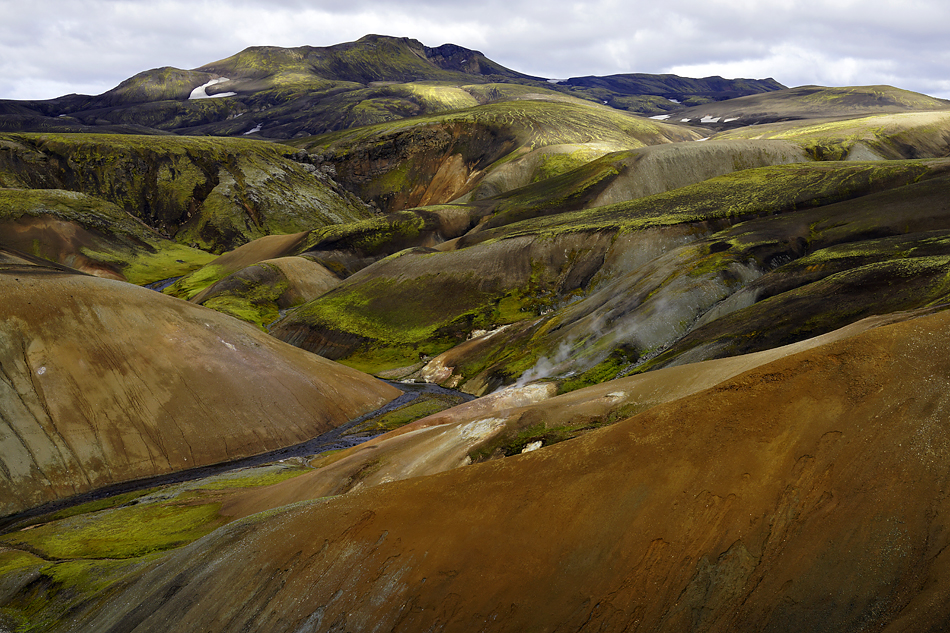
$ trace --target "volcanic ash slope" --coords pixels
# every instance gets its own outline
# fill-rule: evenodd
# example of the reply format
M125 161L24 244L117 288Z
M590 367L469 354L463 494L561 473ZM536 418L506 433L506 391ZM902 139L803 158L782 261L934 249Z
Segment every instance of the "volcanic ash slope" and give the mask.
M950 312L945 311L876 328L783 357L585 436L517 457L359 490L339 497L300 504L239 520L163 559L74 631L241 630L517 631L528 630L623 631L937 631L950 625L948 561L948 447Z
M252 455L310 439L395 398L399 391L366 375L279 342L256 329L230 317L126 283L70 273L63 269L31 264L8 254L0 266L0 513L5 514L109 484Z

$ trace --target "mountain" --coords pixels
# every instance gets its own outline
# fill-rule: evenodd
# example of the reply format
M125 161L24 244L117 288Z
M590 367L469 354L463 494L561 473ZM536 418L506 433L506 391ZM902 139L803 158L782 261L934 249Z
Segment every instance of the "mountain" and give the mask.
M3 370L0 412L6 431L0 487L0 513L6 515L50 501L115 483L243 457L304 441L379 406L398 395L398 390L369 377L279 342L235 319L127 283L83 275L4 249L0 266L0 287L3 291L0 360Z
M600 103L612 97L630 98L631 84L614 78L609 81L621 91L592 91L569 84L559 85L505 68L476 51L451 44L430 48L413 39L368 35L354 42L327 47L251 47L233 56L192 70L164 67L140 73L100 96L71 95L47 101L0 101L0 132L103 132L240 136L245 134L275 139L286 139L469 107L501 99L509 87L525 87L551 95L566 92ZM706 99L723 98L783 87L774 81L736 80L695 81L665 75L657 80L671 88L664 93L674 98L697 94ZM662 98L665 107L639 109L643 112L662 112L674 103Z
M195 70L148 70L100 96L0 104L0 233L0 584L0 630L40 632L400 630L935 631L947 629L946 436L950 243L950 112L945 101L887 86L785 88L773 81L631 75L551 81L522 75L461 47L372 35L330 48L254 48Z

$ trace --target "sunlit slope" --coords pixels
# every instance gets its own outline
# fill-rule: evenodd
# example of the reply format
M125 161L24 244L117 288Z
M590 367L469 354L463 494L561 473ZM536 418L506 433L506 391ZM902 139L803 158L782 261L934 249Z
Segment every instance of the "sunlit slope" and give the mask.
M947 538L941 527L949 508L942 492L947 486L946 430L938 419L950 404L943 379L950 371L947 355L931 352L950 346L947 312L875 329L781 358L699 392L654 408L602 430L524 456L398 482L251 517L224 527L156 564L72 629L145 631L177 626L191 629L292 631L333 626L350 629L489 631L556 629L619 631L637 627L670 631L803 630L941 630L950 618L944 560Z
M688 120L693 124L705 119L707 124L716 127L738 127L792 120L849 118L917 111L950 110L950 101L944 100L886 85L839 87L805 86L739 97L734 99L692 107L672 115L671 120Z
M295 160L295 150L280 145L242 139L165 137L70 134L53 135L25 134L0 138L0 186L9 188L70 190L111 202L166 237L187 245L219 252L272 233L294 233L320 226L365 218L372 214L365 205L340 189L313 165Z
M5 428L0 473L0 514L7 514L105 485L242 457L304 441L377 407L400 392L373 379L282 343L231 317L122 282L71 273L5 252L0 268L0 366L0 418Z
M223 513L238 517L308 499L340 494L401 479L429 475L479 462L514 456L578 437L659 405L687 397L782 358L860 334L866 330L928 314L938 309L902 312L864 319L829 333L786 346L772 348L760 352L661 369L611 381L556 396L556 382L510 387L412 422L359 445L315 458L310 464L315 470L269 489L231 495L224 503Z
M700 134L687 128L668 125L620 112L607 107L565 97L536 94L518 100L484 105L444 115L421 117L326 135L298 143L334 167L337 180L366 200L387 211L450 201L470 192L492 173L497 173L490 193L517 187L579 166L608 152L700 138ZM524 156L548 147L557 149L532 155L531 162L524 162Z
M938 111L879 114L827 121L800 121L755 125L717 134L716 139L780 139L799 145L816 159L837 160L867 160L939 157L950 155L950 111Z

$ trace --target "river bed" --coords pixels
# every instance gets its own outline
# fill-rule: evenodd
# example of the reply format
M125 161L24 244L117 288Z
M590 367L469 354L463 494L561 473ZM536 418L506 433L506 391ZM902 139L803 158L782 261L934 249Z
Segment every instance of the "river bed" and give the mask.
M394 411L419 398L422 393L439 394L458 397L467 402L475 397L430 383L409 383L384 381L403 391L402 395L382 407L305 442L245 458L110 485L64 499L54 501L20 513L0 518L0 534L16 529L30 519L77 505L135 491L198 480L221 475L229 472L292 459L310 458L324 452L342 449L357 445L381 434L369 435L347 435L348 431L370 419Z

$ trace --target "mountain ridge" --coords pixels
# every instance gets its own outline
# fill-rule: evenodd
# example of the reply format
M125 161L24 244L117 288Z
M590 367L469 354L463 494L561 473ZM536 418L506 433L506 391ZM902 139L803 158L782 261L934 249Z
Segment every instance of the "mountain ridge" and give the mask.
M165 67L142 71L99 96L71 95L44 101L0 101L0 131L124 131L123 126L138 126L160 132L241 135L259 125L272 128L275 116L284 122L285 129L261 132L273 138L290 138L300 133L311 134L447 109L413 94L391 95L378 84L446 83L452 85L499 83L529 86L539 91L568 94L599 103L615 100L621 109L657 113L676 106L672 101L656 96L660 91L673 98L702 102L783 87L773 80L695 80L670 76L637 75L644 86L652 76L652 88L642 99L631 92L630 75L611 77L591 86L582 79L562 85L504 67L478 51L450 43L431 48L413 39L368 34L356 41L323 47L303 46L292 48L269 46L251 46L231 56L189 70ZM254 125L236 127L228 122L236 117L255 115ZM192 99L194 91L201 87L208 98ZM361 113L340 116L340 109L360 109ZM609 96L602 94L606 85L623 86L619 92L608 89Z

